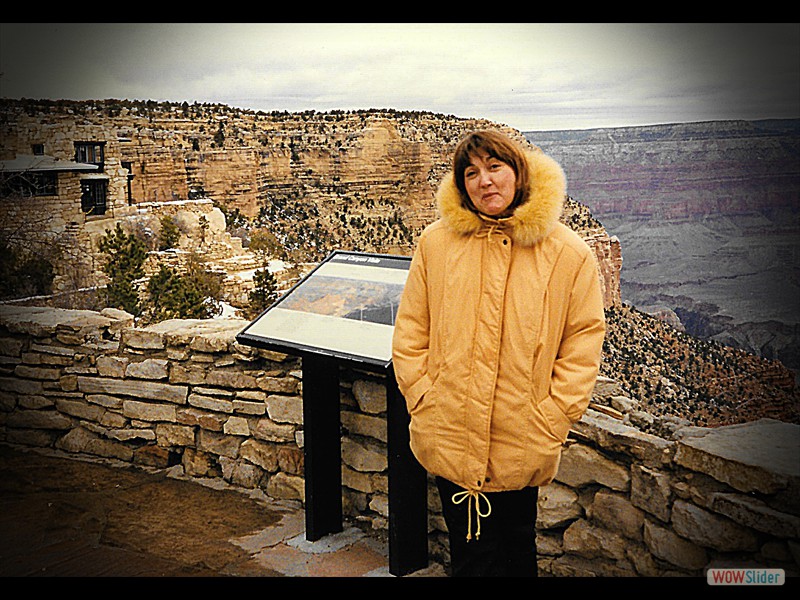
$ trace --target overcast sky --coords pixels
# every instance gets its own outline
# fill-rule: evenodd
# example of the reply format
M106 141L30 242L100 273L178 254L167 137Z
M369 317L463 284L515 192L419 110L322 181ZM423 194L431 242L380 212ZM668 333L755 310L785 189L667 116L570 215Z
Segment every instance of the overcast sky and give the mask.
M732 119L800 118L800 24L633 24L315 23L32 23L4 23L0 25L0 96L8 98L99 99L107 98L220 103L253 110L284 111L384 108L423 111L489 119L522 130L577 129Z

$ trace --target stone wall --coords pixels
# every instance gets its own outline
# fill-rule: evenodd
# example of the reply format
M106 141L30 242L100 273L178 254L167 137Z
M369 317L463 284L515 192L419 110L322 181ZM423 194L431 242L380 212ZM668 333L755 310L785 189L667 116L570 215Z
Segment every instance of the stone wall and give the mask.
M248 322L236 319L166 321L146 328L135 327L129 314L109 309L98 312L0 305L0 442L108 458L159 468L180 465L188 476L220 478L243 487L261 488L271 497L304 500L301 366L298 358L239 345L234 337ZM604 410L601 401L610 399L621 411L627 402L614 382L602 378L595 389L595 404L572 430L556 482L540 490L538 536L541 574L559 576L701 576L708 566L756 566L785 569L788 576L798 575L800 558L800 469L798 465L798 426L771 420L715 429L683 426L667 439L646 434L614 417L622 412ZM353 370L341 371L343 509L347 518L365 527L383 529L389 526L384 382L378 376ZM446 564L447 554L439 499L432 480L428 480L430 559Z

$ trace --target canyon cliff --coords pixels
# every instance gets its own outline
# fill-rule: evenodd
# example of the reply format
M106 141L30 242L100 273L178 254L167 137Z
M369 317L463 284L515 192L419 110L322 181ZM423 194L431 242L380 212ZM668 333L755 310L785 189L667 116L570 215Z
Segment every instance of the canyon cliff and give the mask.
M622 299L646 311L677 320L690 334L742 348L768 358L776 358L795 369L800 368L800 131L799 120L731 121L569 131L526 132L526 136L563 164L570 183L570 195L589 205L592 213L622 241L624 264L620 274Z
M82 214L78 197L77 208L51 208L64 198L36 197L23 215L55 215L54 225L71 234L86 255L97 254L96 235L119 222L153 236L154 214L174 214L193 225L183 228L184 237L197 238L198 218L194 211L211 224L212 242L192 245L231 275L241 261L252 271L248 250L249 237L254 230L267 230L277 241L281 257L288 263L313 265L335 249L410 255L420 231L437 217L432 197L458 140L470 129L496 128L527 144L524 133L485 120L459 118L420 111L371 110L291 113L245 111L224 106L107 100L79 102L19 100L0 100L0 160L9 161L40 144L47 155L70 159L75 141L104 142L109 195L107 212L97 216ZM623 304L620 289L624 245L593 211L593 198L581 198L581 188L570 180L563 220L583 237L597 254L610 328L605 347L602 374L619 382L628 395L650 413L712 426L768 417L800 422L794 376L780 363L714 343L697 340L657 319ZM571 180L572 161L558 158ZM10 214L8 198L3 200L3 216Z

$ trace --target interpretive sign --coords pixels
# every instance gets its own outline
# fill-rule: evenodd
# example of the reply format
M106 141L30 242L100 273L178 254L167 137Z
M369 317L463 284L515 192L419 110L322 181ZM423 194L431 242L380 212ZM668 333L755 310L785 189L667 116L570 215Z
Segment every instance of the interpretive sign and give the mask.
M346 362L385 375L389 503L389 572L401 576L427 566L427 475L411 452L409 442L409 416L395 379L391 357L392 338L397 310L406 281L411 261L410 257L343 251L335 251L237 335L238 343L302 356L306 540L315 541L329 534L342 531L342 492L340 392L339 363Z
M384 367L391 365L391 343L395 316L408 273L411 257L343 251L334 251L310 273L258 317L236 337L240 343L297 354L316 353Z

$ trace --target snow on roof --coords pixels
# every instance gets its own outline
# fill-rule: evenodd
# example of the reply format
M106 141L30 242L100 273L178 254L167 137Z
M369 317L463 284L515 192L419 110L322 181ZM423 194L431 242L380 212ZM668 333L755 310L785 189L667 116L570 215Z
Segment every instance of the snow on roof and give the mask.
M43 155L18 155L13 160L0 160L0 171L10 172L43 171L95 171L99 169L99 165L57 159L51 156Z

